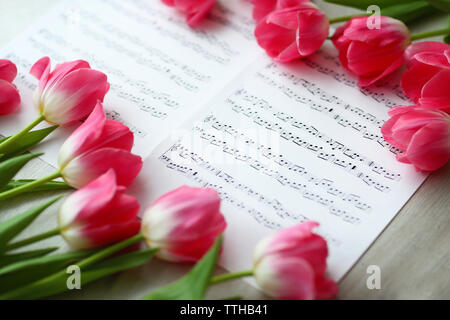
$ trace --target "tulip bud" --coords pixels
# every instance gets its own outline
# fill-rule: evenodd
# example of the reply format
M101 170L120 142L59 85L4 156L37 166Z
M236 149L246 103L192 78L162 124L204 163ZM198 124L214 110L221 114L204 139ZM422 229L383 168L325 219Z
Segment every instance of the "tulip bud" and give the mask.
M307 57L318 51L327 38L329 33L329 21L325 14L316 6L310 2L305 2L296 6L278 10L272 12L259 22L254 32L259 45L264 48L269 56L280 62L288 62L293 60Z
M97 106L85 122L76 129L63 144L59 152L58 165L62 176L69 185L75 188L80 188L92 181L112 168L115 172L117 177L117 184L124 186L129 186L137 175L142 167L142 158L131 153L134 138L132 132L125 125L118 121L107 119L101 103L99 101Z
M63 126L72 124L86 118L93 110L98 100L102 101L109 88L106 75L99 71L91 69L88 63L82 60L67 62L57 65L54 70L50 73L50 59L47 57L43 57L32 66L30 73L40 81L34 95L34 103L40 114L44 116L47 122Z
M326 260L328 253L326 241L320 236L312 233L312 229L319 225L315 222L307 222L288 228L284 229L261 241L255 249L254 256L254 264L253 271L256 282L267 295L277 299L304 300L328 299L334 296L338 290L335 282L325 277L326 265Z
M85 249L103 246L126 239L138 233L140 228L140 223L137 217L140 206L135 198L124 194L125 188L117 185L116 180L116 176L113 170L110 170L84 187L71 194L64 202L61 207L58 216L58 223L61 234L71 247L78 249Z
M408 29L403 22L389 17L380 17L380 29L368 29L368 17L358 17L350 19L346 24L338 28L332 38L334 45L339 51L339 57L343 67L359 77L359 86L364 87L372 85L388 76L401 67L404 63L404 52L410 41L411 37Z
M167 193L155 201L150 208L145 211L142 222L142 231L147 243L150 248L159 248L156 255L162 259L175 262L193 262L197 261L210 249L217 237L223 232L226 227L226 223L224 217L220 211L220 198L215 190L207 188L199 188L184 186Z
M391 144L404 152L397 154L397 158L400 162L413 164L417 170L424 171L431 171L439 169L449 161L450 157L450 116L443 111L430 109L419 106L403 106L392 108L389 112L391 118L385 123L381 129L384 139Z

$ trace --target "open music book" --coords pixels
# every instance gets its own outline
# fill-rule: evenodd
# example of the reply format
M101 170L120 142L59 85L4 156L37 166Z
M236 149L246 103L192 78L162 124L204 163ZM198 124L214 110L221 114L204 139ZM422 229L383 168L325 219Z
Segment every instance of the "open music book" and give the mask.
M30 110L32 106L32 93L38 82L27 73L33 63L42 56L50 56L53 63L84 58L95 68L107 74L111 87L104 104L108 117L124 122L135 133L135 145L133 151L144 158L144 167L131 191L145 207L162 194L183 184L215 188L221 195L223 212L228 222L221 265L232 271L251 268L252 249L260 239L278 229L312 219L321 223L317 231L328 240L330 252L328 273L333 279L339 280L359 258L426 178L411 166L398 163L394 158L398 150L385 142L380 133L390 107L409 103L399 87L394 85L364 90L357 87L355 79L341 68L336 51L329 41L320 52L306 60L284 65L274 63L255 42L249 2L241 0L223 0L200 27L191 30L185 23L183 17L157 0L116 0L72 1L59 4L23 34L2 50L0 56L17 63L20 73L15 82L21 92L23 104L21 113L0 118L0 134L11 134L35 118L36 113ZM61 130L37 149L47 151L43 158L51 164L56 164L58 148L72 128Z

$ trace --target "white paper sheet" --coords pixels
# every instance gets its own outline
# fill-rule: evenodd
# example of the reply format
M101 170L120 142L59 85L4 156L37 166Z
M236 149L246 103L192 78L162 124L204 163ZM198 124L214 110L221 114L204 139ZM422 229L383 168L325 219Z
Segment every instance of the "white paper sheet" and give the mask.
M184 22L185 17L157 0L120 1L116 0L80 0L76 1L64 1L21 36L0 51L0 56L14 61L20 70L16 83L20 90L23 102L21 115L0 118L0 129L3 134L13 134L16 129L29 123L37 115L31 111L32 107L32 93L38 81L28 74L33 63L43 56L51 56L53 66L61 62L78 59L86 59L95 68L107 74L111 87L104 104L110 118L121 120L131 128L136 138L134 152L144 157L167 135L206 101L216 94L238 73L259 54L252 34L253 24L250 14L250 4L242 1L224 1L200 28L190 29ZM63 140L74 128L69 128L43 147L43 151L52 150L43 157L52 164L56 163L55 154Z
M200 29L192 30L185 26L184 18L156 1L97 0L99 1L66 1L5 49L0 55L16 62L21 71L17 84L23 96L23 108L31 108L31 93L38 82L26 74L32 63L45 54L59 62L79 58L85 59L109 76L111 87L104 104L109 116L123 121L135 132L136 140L134 151L145 158L143 170L131 190L145 207L163 193L183 184L214 187L219 191L223 200L222 210L228 222L221 264L232 271L250 268L253 247L260 239L278 229L310 219L320 222L319 233L329 240L329 272L332 279L339 280L364 252L426 178L410 166L398 163L395 159L396 149L385 143L379 132L390 107L409 103L398 86L388 84L385 88L362 90L357 87L355 80L340 67L336 51L329 43L315 56L305 61L284 65L274 64L254 43L248 2L242 1L222 1L220 6ZM24 112L0 119L0 133L10 134L33 118L33 112ZM53 164L64 134L41 147L46 153L46 160Z
M169 140L164 143L146 160L140 185L136 188L142 194L160 194L182 184L198 185L216 188L223 198L223 209L229 226L225 234L222 264L233 272L251 266L252 251L258 240L276 230L307 220L317 220L321 225L318 230L328 241L330 247L329 272L333 279L339 280L358 259L427 177L418 173L410 166L398 163L395 158L396 149L386 144L380 134L380 127L387 116L387 105L401 103L402 98L386 91L359 91L353 83L334 76L331 71L340 72L332 48L328 45L315 58L286 66L277 65L264 56L244 70L239 78L217 97L208 103L208 108L202 111Z

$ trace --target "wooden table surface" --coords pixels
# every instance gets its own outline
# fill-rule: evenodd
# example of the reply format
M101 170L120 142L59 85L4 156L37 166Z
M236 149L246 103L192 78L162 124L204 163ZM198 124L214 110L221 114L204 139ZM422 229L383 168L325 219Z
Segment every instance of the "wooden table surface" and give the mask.
M447 166L431 175L374 243L339 283L340 291L337 299L450 299L450 165ZM81 291L64 294L57 298L98 299L138 299L153 289L176 279L187 271L187 266L170 264L154 260L142 267L115 275L86 286ZM20 0L0 0L0 46L4 46L59 0L42 0L38 1ZM208 298L222 298L239 295L249 299L263 298L260 292L242 280L237 280L232 282L224 283L211 288L208 293ZM0 222L42 201L42 195L20 197L0 206ZM54 168L39 159L30 162L20 173L20 177L33 178L41 177L52 172ZM50 208L29 228L30 234L38 233L56 226L56 208ZM381 289L369 290L366 285L368 265L378 265L381 270ZM413 31L432 30L434 26L443 25L445 17L424 20L414 26ZM317 2L331 17L347 15L353 10ZM36 245L60 246L62 250L67 250L65 243L58 237Z

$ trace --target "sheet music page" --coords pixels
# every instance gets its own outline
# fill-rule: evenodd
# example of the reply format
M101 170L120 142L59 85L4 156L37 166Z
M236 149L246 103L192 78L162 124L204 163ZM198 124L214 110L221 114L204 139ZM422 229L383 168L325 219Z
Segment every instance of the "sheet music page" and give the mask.
M52 64L75 59L86 59L94 68L107 73L111 87L104 104L109 117L124 122L135 134L134 152L146 158L143 170L133 187L144 208L165 192L184 184L217 188L223 200L222 210L228 222L221 265L233 271L250 268L253 247L263 237L278 229L311 219L322 223L319 232L330 242L329 273L336 280L340 279L363 253L426 178L411 167L395 161L396 149L388 145L381 136L380 129L390 107L409 103L397 85L382 89L361 90L340 66L336 52L329 44L311 59L283 66L273 63L255 43L249 2L239 0L223 0L201 28L191 29L184 24L185 17L155 0L84 0L67 1L59 5L21 36L0 51L0 56L12 60L20 68L16 82L22 97L22 108L32 108L32 94L38 82L27 73L33 63L42 56L51 56ZM38 114L22 110L19 114L0 118L0 134L8 135L27 124ZM52 164L56 163L58 148L73 128L61 129L37 149L46 151L44 159Z
M245 1L221 1L202 25L194 29L186 25L184 16L157 0L95 0L68 0L51 10L26 32L0 51L0 56L16 63L20 72L14 83L19 87L22 99L22 113L0 118L0 134L8 135L31 122L38 114L32 110L32 93L39 82L28 73L33 63L43 56L51 56L53 68L57 63L78 59L86 59L92 67L106 73L112 87L106 96L104 105L109 117L124 122L135 134L135 145L134 152L144 157L176 127L199 108L202 104L216 94L239 72L260 54L253 36L254 23L251 18L251 5ZM52 164L56 164L56 156L59 147L67 135L73 131L73 127L66 130L58 130L59 137L52 136L51 141L40 146L38 150L47 151L43 158Z
M183 184L216 188L222 197L222 209L229 225L225 233L222 265L233 272L250 268L253 248L261 238L279 229L307 220L317 220L321 225L318 232L328 240L330 251L328 271L333 279L339 280L365 251L425 179L425 175L416 172L411 166L398 163L394 157L398 151L385 142L380 133L380 127L387 118L388 107L408 103L398 88L363 90L340 68L336 50L329 44L310 60L287 65L278 65L264 56L250 66L219 96L210 101L206 110L202 111L159 147L146 161L136 189L141 192L141 200L145 206L165 192Z

